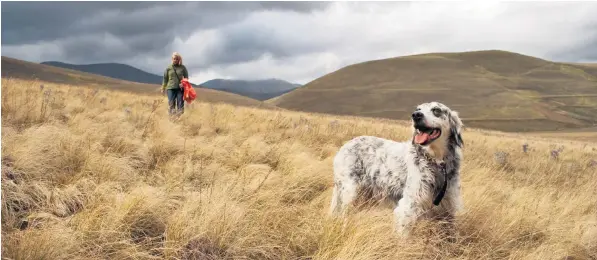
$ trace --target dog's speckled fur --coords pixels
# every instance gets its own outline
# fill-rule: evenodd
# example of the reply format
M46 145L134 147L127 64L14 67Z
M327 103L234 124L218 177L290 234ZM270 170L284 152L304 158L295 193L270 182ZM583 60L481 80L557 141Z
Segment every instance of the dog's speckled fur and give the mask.
M334 174L334 186L330 210L330 214L335 215L343 213L347 206L353 202L362 191L369 195L380 196L395 203L396 230L407 237L411 227L419 217L442 218L451 220L456 212L462 208L460 193L460 164L462 157L461 148L463 144L461 136L462 123L456 111L452 111L446 106L438 102L430 102L418 106L416 110L423 113L423 121L426 126L441 129L441 135L428 145L417 145L412 138L411 141L399 142L371 136L362 136L354 138L341 147L333 162ZM445 165L445 175L448 179L446 192L444 198L438 206L433 205L433 200L444 182L444 176L439 165L442 161ZM413 139L416 133L415 124L413 120Z

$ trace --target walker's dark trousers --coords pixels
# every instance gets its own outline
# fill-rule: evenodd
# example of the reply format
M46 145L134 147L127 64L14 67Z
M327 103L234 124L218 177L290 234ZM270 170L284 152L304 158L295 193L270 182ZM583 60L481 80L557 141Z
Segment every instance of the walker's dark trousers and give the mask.
M169 106L169 114L172 115L180 115L184 113L184 109L183 90L180 88L176 88L174 89L167 89L167 93Z

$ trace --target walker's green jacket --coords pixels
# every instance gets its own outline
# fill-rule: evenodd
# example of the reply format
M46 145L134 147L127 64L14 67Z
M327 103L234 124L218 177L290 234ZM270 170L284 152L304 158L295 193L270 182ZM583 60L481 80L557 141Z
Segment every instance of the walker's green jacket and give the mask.
M185 66L183 65L178 65L170 64L166 69L164 73L162 87L162 89L175 89L179 88L179 84L181 79L186 78L188 78L188 72ZM176 75L176 74L178 74L178 79ZM175 72L176 69L176 73Z

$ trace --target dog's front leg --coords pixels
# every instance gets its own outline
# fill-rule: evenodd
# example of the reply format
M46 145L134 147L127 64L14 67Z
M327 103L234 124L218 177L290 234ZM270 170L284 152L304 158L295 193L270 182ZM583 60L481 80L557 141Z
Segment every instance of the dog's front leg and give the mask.
M432 204L428 187L416 176L409 176L404 192L404 196L398 201L398 205L394 210L396 225L396 231L404 237L408 237L409 236L413 226L418 219L429 210Z

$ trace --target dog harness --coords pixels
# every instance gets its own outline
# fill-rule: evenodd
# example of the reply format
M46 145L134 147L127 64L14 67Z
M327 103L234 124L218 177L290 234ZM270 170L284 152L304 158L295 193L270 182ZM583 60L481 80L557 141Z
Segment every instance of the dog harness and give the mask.
M442 176L443 174L444 180L444 181L441 188L439 192L435 198L433 202L434 205L438 206L445 194L447 187L447 181L448 177L446 171L445 163L443 161L439 166Z

